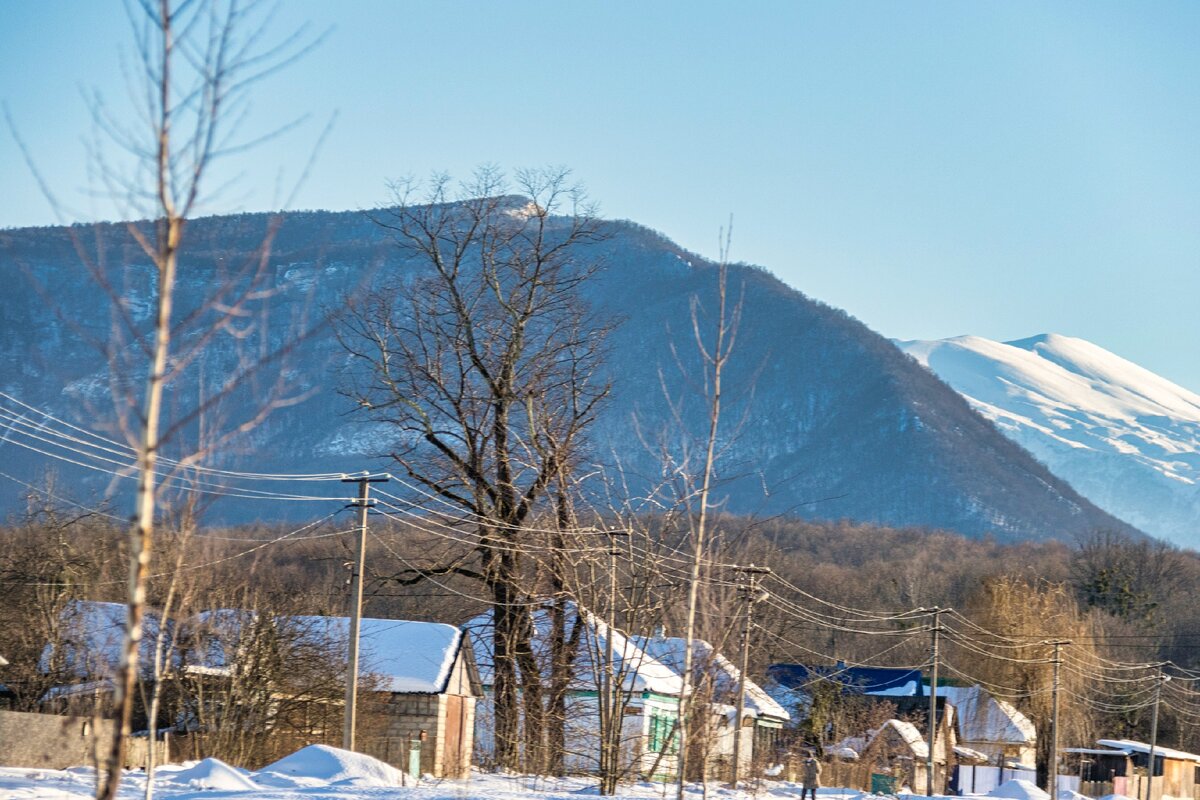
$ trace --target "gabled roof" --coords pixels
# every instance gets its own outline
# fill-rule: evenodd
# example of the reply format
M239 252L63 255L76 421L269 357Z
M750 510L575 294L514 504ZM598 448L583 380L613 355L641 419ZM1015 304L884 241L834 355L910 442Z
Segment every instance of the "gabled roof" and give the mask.
M922 678L921 670L912 669L849 666L840 663L832 665L775 664L768 668L768 676L782 686L789 689L801 689L820 681L829 681L842 684L845 691L867 694L889 694L898 692L905 695L918 693Z
M128 606L119 603L79 600L72 600L65 605L59 615L59 642L45 645L39 661L39 668L47 674L53 668L64 671L80 679L104 677L114 675L119 665L124 638ZM159 630L160 618L157 612L146 608L143 618L143 637L140 644L139 661L141 670L148 673L152 669L154 649Z
M682 679L672 669L649 654L618 630L614 629L586 609L567 602L565 614L568 638L577 632L577 643L573 653L573 676L571 689L577 691L593 691L599 688L606 651L611 655L614 674L619 678L623 692L648 692L677 697L682 693ZM476 656L482 682L488 686L493 685L493 618L490 610L464 624ZM550 674L550 642L552 618L549 603L530 607L534 654L545 677Z
M1036 729L1031 720L1008 702L992 696L979 686L965 687L938 686L937 695L946 697L958 710L959 731L963 741L1028 745L1034 744L1037 738Z
M694 678L706 670L711 670L714 677L714 699L724 699L731 704L735 704L740 676L740 669L704 640L693 640L693 652ZM650 655L670 667L682 677L686 652L686 640L678 637L640 637L633 637L633 641ZM747 678L745 682L746 711L749 716L760 717L770 717L785 721L790 720L790 714L755 682Z
M441 693L446 689L455 662L465 642L463 632L454 626L438 623L370 618L362 618L360 626L360 675L378 679L378 690L395 693ZM198 673L218 674L229 671L241 635L260 618L256 612L242 609L220 609L201 613L194 618L190 628L201 633L189 654L189 669ZM323 647L336 654L348 652L349 617L301 616L271 617L271 624L289 627L295 636Z
M889 719L878 729L871 732L868 742L868 747L882 734L889 729L894 730L910 749L914 757L919 759L928 758L929 752L928 744L916 726L909 722L896 719Z

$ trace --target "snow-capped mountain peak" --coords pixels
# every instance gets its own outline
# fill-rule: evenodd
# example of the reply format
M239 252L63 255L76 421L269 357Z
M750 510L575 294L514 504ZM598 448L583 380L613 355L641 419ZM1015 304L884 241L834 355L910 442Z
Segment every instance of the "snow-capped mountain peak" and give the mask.
M998 342L971 335L942 340L898 342L901 348L948 383L1014 441L1018 442L1100 507L1150 533L1185 546L1200 546L1200 395L1086 340L1057 334L1045 334L1009 342Z

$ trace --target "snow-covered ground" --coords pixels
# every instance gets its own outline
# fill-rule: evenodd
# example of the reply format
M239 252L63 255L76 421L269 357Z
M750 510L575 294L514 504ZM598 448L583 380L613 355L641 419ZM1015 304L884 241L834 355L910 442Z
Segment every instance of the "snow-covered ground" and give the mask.
M491 800L567 800L597 794L595 779L583 778L552 779L475 773L470 779L458 781L425 779L414 784L396 769L374 758L324 746L309 746L257 772L241 770L214 759L160 767L154 777L154 796L166 800L374 800L462 800L469 797ZM88 767L59 770L0 768L0 799L11 800L85 800L95 793L95 770ZM758 788L735 792L710 783L708 797L734 800L799 796L800 786L784 782L763 782ZM617 797L641 800L674 797L674 784L638 783L622 786ZM119 791L121 800L142 798L145 787L144 773L128 772ZM820 800L862 800L861 792L822 788ZM687 795L701 798L699 786Z
M470 779L457 781L426 779L414 783L393 767L368 756L315 744L290 755L256 772L239 769L214 759L160 767L154 777L154 796L166 800L383 800L466 800L575 800L581 796L598 796L596 780L582 777L559 779L474 773ZM87 800L94 795L96 772L91 767L62 770L0 768L0 800ZM782 781L761 781L733 791L718 783L710 783L706 796L715 800L765 800L800 796L801 785ZM664 800L675 797L675 784L637 782L620 786L617 797L626 800ZM1010 800L1049 800L1049 795L1026 781L1012 780L995 789L990 796ZM145 794L145 774L129 771L120 788L119 800L140 800ZM867 800L870 796L858 791L838 788L819 788L819 800ZM697 800L705 796L700 786L688 786L687 797ZM1088 800L1080 795L1062 792L1058 800ZM904 793L897 800L915 800L915 796Z
M470 797L485 800L568 800L598 795L595 779L581 777L558 779L474 773L470 779L460 781L424 779L414 784L394 768L371 757L316 744L303 749L255 773L236 768L215 759L159 767L154 778L154 796L166 800L381 800L463 800ZM93 796L96 776L94 769L81 767L64 770L0 768L0 800L87 800ZM735 792L716 782L710 783L707 796L716 800L748 800L799 797L800 785L782 781L762 781ZM675 784L638 782L621 786L616 797L628 800L664 800L675 796ZM145 776L139 772L128 772L122 784L119 800L137 800L144 796ZM819 800L863 800L871 796L849 789L823 788L818 791ZM697 800L704 796L699 786L688 786L687 797Z
M972 335L943 340L897 342L901 348L940 377L1000 429L1096 505L1148 533L1187 547L1200 548L1195 522L1200 515L1200 396L1085 340L1048 333L1004 344Z

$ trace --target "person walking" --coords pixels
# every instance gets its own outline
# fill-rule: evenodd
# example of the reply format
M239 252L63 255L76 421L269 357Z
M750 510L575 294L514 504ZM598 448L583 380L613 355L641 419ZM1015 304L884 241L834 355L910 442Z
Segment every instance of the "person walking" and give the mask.
M816 800L816 791L820 784L820 777L822 769L821 763L816 759L810 750L801 765L802 789L801 800L805 799L811 789L812 800Z

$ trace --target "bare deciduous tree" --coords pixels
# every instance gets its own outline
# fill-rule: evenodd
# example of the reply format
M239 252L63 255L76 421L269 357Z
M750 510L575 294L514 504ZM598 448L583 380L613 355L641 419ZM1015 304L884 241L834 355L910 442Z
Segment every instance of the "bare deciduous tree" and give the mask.
M565 170L532 170L516 173L521 198L507 195L508 184L496 170L485 169L457 190L448 177L438 177L420 198L415 183L397 185L398 209L376 221L392 231L412 271L350 303L338 331L358 377L345 391L374 421L386 423L392 443L388 454L416 489L411 502L466 532L473 540L445 562L414 566L394 577L398 583L416 583L435 576L458 576L482 583L494 610L495 701L497 765L540 773L546 768L543 679L530 647L529 590L525 583L530 522L548 501L552 485L571 470L609 386L599 371L608 322L596 318L583 300L581 288L597 268L585 247L602 237L592 211Z
M267 335L267 301L273 293L269 257L279 218L270 221L257 248L206 268L202 280L181 258L188 222L211 192L212 164L253 144L239 130L248 109L248 90L264 76L290 62L315 42L300 31L273 44L263 39L271 13L255 0L132 0L127 4L136 56L130 112L115 112L97 95L91 106L102 142L92 153L103 190L126 219L140 220L117 226L96 225L90 244L72 228L72 243L86 272L109 301L112 325L103 339L64 319L106 358L117 429L128 444L132 463L126 472L136 484L129 543L126 634L113 683L117 722L98 777L97 799L112 800L118 791L131 725L157 516L182 470L205 461L260 422L273 409L298 399L280 362L293 343L276 349ZM258 381L255 408L238 419L226 420L222 435L199 437L200 427L214 429L212 419L229 413L230 397L239 389ZM176 309L181 276L206 287L199 302ZM145 318L134 310L134 293L142 295L151 310ZM204 363L216 341L225 343L223 356ZM213 382L198 378L207 368L218 376Z

